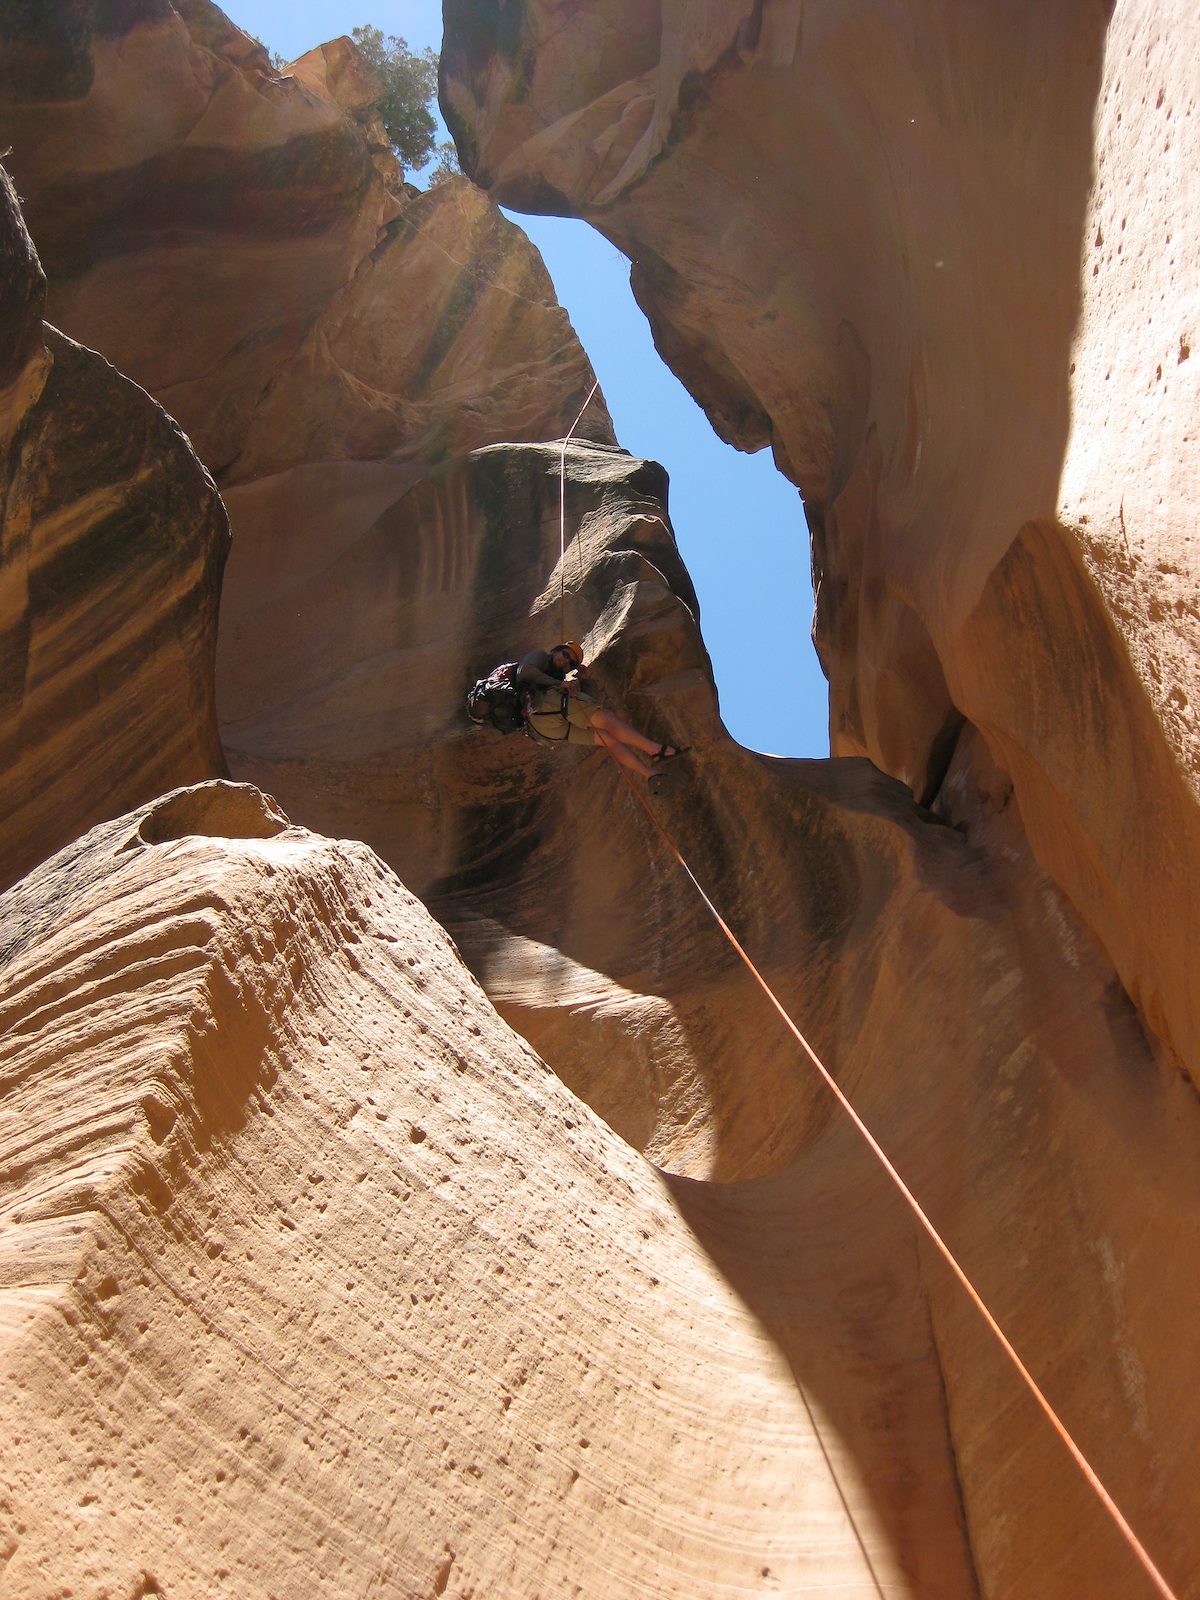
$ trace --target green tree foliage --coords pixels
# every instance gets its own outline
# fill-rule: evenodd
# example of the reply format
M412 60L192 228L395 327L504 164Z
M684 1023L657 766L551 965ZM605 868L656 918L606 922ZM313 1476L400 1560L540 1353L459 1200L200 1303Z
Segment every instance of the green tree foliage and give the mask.
M443 141L436 146L436 162L428 177L429 185L433 186L450 177L461 174L455 145L449 141Z
M385 92L377 104L381 119L397 156L405 167L413 169L423 166L434 151L437 141L437 125L429 107L437 91L438 54L428 47L419 54L410 51L405 40L394 35L386 35L377 27L365 25L352 29L352 37L362 54L375 70L384 85Z

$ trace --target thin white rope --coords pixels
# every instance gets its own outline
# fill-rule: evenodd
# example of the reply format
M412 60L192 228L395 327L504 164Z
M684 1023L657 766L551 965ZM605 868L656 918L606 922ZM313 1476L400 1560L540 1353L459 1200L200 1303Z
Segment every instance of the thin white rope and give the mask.
M560 453L560 638L565 642L568 637L565 618L565 458L567 446L589 405L599 386L598 378L593 384L582 407L563 440ZM582 574L582 558L580 554L580 569Z

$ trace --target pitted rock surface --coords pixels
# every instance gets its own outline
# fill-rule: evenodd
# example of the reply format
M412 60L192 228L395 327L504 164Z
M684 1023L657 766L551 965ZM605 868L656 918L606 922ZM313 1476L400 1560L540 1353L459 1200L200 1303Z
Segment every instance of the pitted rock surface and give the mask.
M1065 417L1060 378L1078 326L1105 358L1162 257L1099 317L1063 274L1091 193L1092 110L1113 152L1149 137L1118 61L1131 36L1178 80L1193 59L1129 5L1099 14L1031 11L1024 31L931 3L900 12L811 6L448 7L447 93L476 175L523 204L576 203L629 246L662 349L739 443L769 443L812 500L839 759L791 763L741 752L721 729L693 593L670 530L663 472L617 449L601 402L566 452L565 554L558 554L558 445L593 379L533 251L465 181L416 195L381 152L350 47L328 45L283 74L207 0L100 5L0 18L3 124L63 322L175 406L226 489L236 538L223 589L218 690L234 783L175 788L68 845L3 899L0 1359L6 1364L0 1594L123 1593L752 1595L1128 1597L1140 1582L1126 1548L851 1131L834 1111L602 752L557 751L472 730L458 711L466 683L500 658L565 633L584 637L602 698L652 732L695 746L656 804L698 874L931 1213L1182 1598L1194 1600L1200 1552L1187 1465L1200 1456L1194 1356L1198 1105L1179 1063L1191 847L1154 715L1129 738L1118 685L1163 619L1097 604L1051 500ZM48 370L25 238L5 258L7 415L25 417ZM1097 845L1083 894L1061 866L1132 814L1131 792L1148 798L1116 872ZM100 715L119 713L145 648L86 680ZM1028 771L1017 760L1004 695L1043 743ZM488 997L543 1058L505 1029L413 892L444 922ZM71 620L50 683L90 669ZM773 177L797 116L812 157ZM1054 755L1065 791L1043 807L1036 765ZM186 744L209 725L187 705L163 729ZM51 726L45 705L22 726L22 757ZM1129 973L1157 947L1171 956L1141 985ZM1136 886L1170 847L1159 898ZM1022 305L1038 337L1011 338Z
M395 1592L695 1596L715 1585L747 1594L802 1587L813 1573L863 1597L897 1567L878 1543L868 1489L878 1470L825 1433L845 1399L834 1367L797 1378L687 1221L703 1185L680 1199L502 1023L439 927L370 850L285 826L268 838L215 838L203 832L145 845L146 815L135 813L97 830L0 900L6 934L0 1326L4 1460L4 1596L116 1593L336 1595ZM874 1405L910 1423L884 1519L908 1528L933 1594L959 1594L967 1571L929 1330L919 1295L894 1280L888 1254L907 1246L896 1214L877 1236L873 1265L850 1264L843 1295L809 1314L838 1330L840 1370L861 1360ZM878 1295L890 1304L886 1326L859 1324L853 1309ZM203 788L178 793L198 813L227 803ZM737 1429L712 1429L708 1415L717 1393Z

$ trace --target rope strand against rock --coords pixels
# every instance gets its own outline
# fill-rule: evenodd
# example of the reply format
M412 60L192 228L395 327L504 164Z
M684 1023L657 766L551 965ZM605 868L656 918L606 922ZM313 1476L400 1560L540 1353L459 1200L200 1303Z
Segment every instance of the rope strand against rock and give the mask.
M598 378L593 384L580 411L563 439L560 454L560 638L565 641L568 637L565 614L565 458L567 445L599 387ZM577 545L581 585L583 576L582 555Z
M1161 1600L1179 1600L1112 1497L1030 1373L996 1319L894 1165L780 1001L696 877L673 838L632 779L618 765L618 771L691 882L723 934L785 1024L833 1096L884 1169L936 1249L1005 1353L1148 1577Z

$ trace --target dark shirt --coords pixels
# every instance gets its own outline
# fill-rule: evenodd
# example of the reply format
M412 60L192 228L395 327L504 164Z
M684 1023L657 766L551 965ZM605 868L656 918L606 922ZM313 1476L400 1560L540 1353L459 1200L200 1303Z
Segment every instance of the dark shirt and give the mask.
M562 688L565 674L555 669L548 651L536 648L523 657L518 666L518 681L522 684L546 688Z

